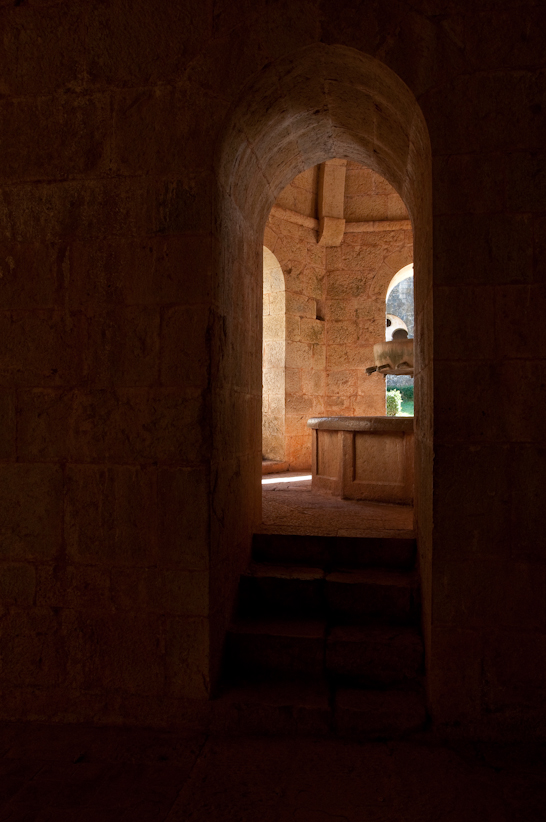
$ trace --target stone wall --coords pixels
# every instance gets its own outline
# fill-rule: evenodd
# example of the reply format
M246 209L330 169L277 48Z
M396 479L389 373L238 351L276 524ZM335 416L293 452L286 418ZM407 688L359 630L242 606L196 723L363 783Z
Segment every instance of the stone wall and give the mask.
M430 714L437 731L478 736L546 735L546 567L544 517L544 326L533 319L544 310L546 211L544 4L462 0L365 3L355 6L353 0L251 3L150 2L1 2L0 205L1 437L1 717L165 725L208 696L220 665L223 635L231 614L238 574L249 559L251 534L260 518L262 288L260 273L264 226L278 194L301 171L336 156L368 165L393 185L408 207L414 235L416 331L416 463L419 546Z
M317 319L317 304L323 296L326 258L325 249L317 244L317 232L311 228L284 220L271 214L265 232L265 244L273 250L281 265L284 274L285 284L286 339L285 344L285 408L284 455L292 470L311 468L311 431L307 427L307 421L310 417L324 414L325 337L323 319Z

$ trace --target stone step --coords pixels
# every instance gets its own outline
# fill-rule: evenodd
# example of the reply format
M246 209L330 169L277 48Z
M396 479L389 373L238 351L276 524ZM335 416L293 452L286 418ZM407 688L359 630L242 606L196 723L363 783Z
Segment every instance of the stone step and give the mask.
M326 644L326 669L329 675L341 683L372 687L389 686L418 679L422 672L424 655L422 639L417 629L402 627L368 626L348 625L334 627L329 633Z
M321 568L292 565L278 565L253 562L241 577L239 589L239 614L244 617L289 616L313 618L323 617L335 622L380 622L386 624L411 624L417 621L419 613L419 587L417 575L411 572L406 573L380 569L355 569L326 573Z
M325 610L324 580L325 575L323 569L289 565L274 565L258 563L251 563L249 569L241 576L239 588L239 613L244 616L268 615L287 616L300 616L305 615L309 618L324 616Z
M226 664L228 676L266 671L272 671L278 674L301 674L322 677L324 670L324 659L326 624L319 620L247 620L239 619L232 624L228 632L226 647Z
M258 562L305 565L329 569L344 568L382 567L403 570L411 569L415 566L416 548L415 539L410 537L351 537L278 534L253 534L253 559Z
M336 735L355 739L394 738L424 729L427 717L424 696L419 691L393 690L382 691L351 689L339 689L335 695L334 712L334 730Z
M392 624L414 624L418 621L420 608L419 595L419 582L417 574L413 572L404 573L379 569L354 569L346 571L338 571L327 574L325 578L325 593L328 617L341 622L377 622Z
M334 736L361 740L400 737L423 729L427 718L424 697L420 689L392 690L369 690L353 688L332 689L326 679L253 679L230 686L211 703L210 732L215 733L296 736Z
M279 735L301 735L324 736L331 732L333 715L331 709L330 688L325 678L310 679L273 679L269 677L265 680L253 680L237 684L228 688L218 699L213 701L213 723L210 730L214 733L229 733Z

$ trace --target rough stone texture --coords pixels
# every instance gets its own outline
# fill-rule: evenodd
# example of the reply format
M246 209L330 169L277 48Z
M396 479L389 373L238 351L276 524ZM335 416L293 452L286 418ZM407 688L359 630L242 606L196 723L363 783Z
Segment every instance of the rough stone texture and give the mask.
M545 274L544 3L449 0L354 4L352 0L219 4L196 2L1 2L0 86L2 111L0 209L2 434L1 564L39 567L84 565L74 540L85 522L118 556L130 557L140 517L128 504L155 472L178 471L178 479L146 503L148 545L137 544L137 555L158 549L151 567L168 568L165 556L181 547L180 571L209 570L209 616L162 613L88 610L83 598L74 608L28 604L29 573L1 622L10 661L2 702L3 717L162 723L180 711L167 691L206 698L218 667L238 577L248 562L252 534L260 519L262 290L260 272L266 219L278 195L296 175L330 158L365 164L395 187L412 219L415 268L417 529L423 593L429 704L434 726L446 732L501 736L546 733L543 681L546 610L544 606L544 323L527 324L528 306L543 306ZM329 397L358 396L352 366L329 368ZM110 478L104 490L96 478L74 503L84 472ZM105 666L82 670L98 646ZM186 539L177 530L187 520L193 529ZM98 573L92 584L102 593L106 585ZM446 327L456 329L446 350ZM487 336L483 315L494 321ZM196 490L192 471L204 479Z
M361 822L364 808L369 822L417 822L445 817L456 822L505 822L541 819L545 794L544 747L536 746L453 743L449 746L428 738L365 742L336 739L262 737L210 735L162 730L7 724L0 729L0 765L3 782L0 810L3 819L93 822L129 817L140 822L159 822L263 820L268 821L337 819ZM321 694L308 692L301 692L298 711L302 734L315 728L315 737L325 732ZM227 719L242 726L268 719L242 692ZM272 729L283 725L286 715L285 694L265 695ZM363 704L358 714L364 719Z
M359 682L368 686L383 687L410 680L415 680L422 670L423 656L422 638L416 629L390 628L382 626L365 626L351 625L334 627L329 633L326 650L326 667L330 674L344 681Z

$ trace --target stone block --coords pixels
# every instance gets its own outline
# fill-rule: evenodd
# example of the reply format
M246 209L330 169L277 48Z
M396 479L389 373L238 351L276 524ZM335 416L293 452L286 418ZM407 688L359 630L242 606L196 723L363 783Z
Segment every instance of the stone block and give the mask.
M309 319L305 318L301 320L301 339L303 342L316 343L320 343L324 342L325 323L322 321L314 319Z
M502 284L531 282L533 278L533 219L527 214L500 213L495 209L492 214L453 214L436 216L434 222L434 279L441 285L474 284Z
M86 69L90 84L101 86L114 82L120 86L149 86L172 79L179 79L181 71L196 57L201 40L210 27L210 20L204 9L193 10L182 6L160 8L154 15L147 3L138 0L133 8L132 14L128 16L122 6L93 6L85 17ZM179 50L173 55L171 46L174 38L179 44ZM109 34L105 40L104 31Z
M36 570L34 566L30 564L18 563L10 563L2 562L0 565L0 600L3 607L8 605L25 606L30 606L34 604L34 600L36 588Z
M315 405L313 397L307 395L299 396L286 394L286 415L303 414L312 415Z
M450 362L441 369L436 369L434 376L434 423L435 433L438 443L461 442L468 444L481 445L489 442L502 441L503 423L498 407L490 402L491 396L499 395L499 377L498 368L490 362ZM457 391L452 390L456 384Z
M0 244L0 263L2 306L4 310L21 309L29 310L51 308L58 306L60 301L59 282L59 269L67 253L67 246L58 246L54 243L19 243L7 241Z
M35 95L45 95L76 87L84 81L86 57L86 24L87 16L82 14L81 8L72 7L66 11L55 5L45 5L40 9L25 9L23 22L20 8L3 9L4 46L0 58L0 69L3 94L12 94L16 96ZM21 41L21 25L24 26L24 47Z
M320 370L325 369L326 365L326 346L319 344L313 344L312 348L313 356L313 369L317 371Z
M356 344L358 337L356 320L347 320L345 321L329 321L327 328L327 337L328 345L352 345Z
M338 321L354 319L357 310L352 299L329 299L325 301L325 308L326 320L333 321Z
M108 167L110 148L110 100L107 94L96 93L92 95L65 94L45 97L29 97L15 100L5 99L0 103L0 117L5 124L0 137L0 152L4 159L1 176L6 179L56 179L76 175L87 175L104 173ZM41 122L40 140L36 141L35 122Z
M159 548L162 561L179 564L189 570L206 570L209 566L208 540L209 536L208 499L210 494L208 471L204 468L163 467L159 470L157 481L159 528Z
M279 394L284 393L285 379L285 371L284 367L272 368L267 367L263 372L263 392L270 394ZM288 382L293 389L295 379L299 379L299 371L294 369L286 369L287 390L288 390Z
M280 415L269 414L263 418L262 425L262 435L269 439L271 437L275 438L283 435L284 431L284 414Z
M301 414L289 414L287 413L285 417L285 431L286 437L302 436L303 433L307 431L307 420L309 416L309 413Z
M165 303L177 303L185 306L208 302L212 292L212 274L215 249L212 237L207 232L154 238L152 245L154 252L154 283L150 299Z
M292 315L287 315L285 318L285 333L287 341L299 342L301 338L301 334L300 330L301 326L301 322L300 318Z
M303 433L287 436L285 440L285 457L290 465L290 470L302 470L311 471L311 464L312 460L311 453L311 441L310 430L302 427Z
M11 460L15 457L16 435L16 395L14 391L0 391L0 460Z
M101 390L92 391L32 390L20 393L20 424L19 453L22 458L37 459L68 459L73 461L118 460L123 462L170 461L197 461L202 457L204 444L201 435L199 421L203 419L203 403L198 389L148 389L128 388L117 391Z
M254 533L252 544L253 548L252 552L253 558L256 562L264 563L283 564L294 563L301 565L324 568L328 554L331 538L321 536Z
M285 341L285 317L282 315L270 315L268 316L264 316L263 331L264 341ZM295 318L297 322L295 328L299 328L299 318ZM293 339L295 338L291 335L286 334L287 338ZM296 340L300 337L296 336ZM294 327L292 323L291 328Z
M504 440L510 442L529 442L542 443L546 440L541 406L546 397L546 368L544 362L513 360L501 361L497 374L497 390L502 398L502 404L497 410L499 427Z
M309 369L302 369L301 373L302 385L301 389L304 394L318 398L322 398L325 392L326 380L326 375L324 371L320 371Z
M271 620L249 621L240 620L231 626L227 641L227 657L234 670L250 672L271 671L287 674L321 675L323 670L324 640L325 625L319 621L275 621Z
M418 631L413 629L389 628L382 626L364 626L348 625L334 627L328 636L326 648L326 667L329 673L341 682L350 682L362 684L371 687L383 687L416 679L422 672L424 659L422 639Z
M313 346L308 343L290 341L286 343L286 368L311 368L313 365Z
M210 224L211 191L214 185L209 170L196 170L192 176L191 180L166 180L158 178L154 186L149 193L149 203L153 217L153 232L164 234L176 234L194 232L205 232L209 230Z
M154 192L149 189L150 183L138 178L110 178L103 179L56 181L41 182L39 186L33 182L4 187L2 194L6 219L0 232L0 240L20 242L63 242L116 236L129 237L142 237L154 229L152 216L162 201L158 195L159 203L154 203Z
M510 481L511 485L510 504L510 516L511 554L514 561L519 561L544 562L545 526L543 513L544 497L543 479L546 462L546 447L528 444L520 444L510 447Z
M151 613L117 611L105 614L95 609L78 612L69 610L62 611L62 637L71 651L68 661L68 679L71 687L86 690L118 690L128 694L139 694L143 696L153 696L164 692L165 634L163 618Z
M488 360L495 359L498 350L494 331L495 327L495 289L485 286L480 287L472 286L466 287L459 285L452 287L441 287L434 290L434 307L435 359L442 360Z
M333 397L338 396L347 397L351 395L356 395L357 389L357 372L354 370L327 371L327 397Z
M302 391L302 369L298 368L285 368L285 384L287 393L296 394Z
M4 341L0 357L0 381L5 386L38 387L45 386L68 385L81 382L84 372L83 356L86 340L86 325L82 314L68 314L64 312L47 310L28 312L0 312L0 336Z
M538 352L546 350L546 335L542 323L537 323L537 317L543 316L546 309L546 297L544 286L536 285L506 285L495 288L495 338L497 342L497 349L501 357L510 358L537 359Z
M364 319L357 318L357 336L359 346L364 346L371 348L378 342L382 341L385 335L385 327L384 304L381 303L376 305L376 312L375 316L369 316Z
M53 560L61 549L62 529L62 503L63 481L62 468L54 465L13 463L0 464L0 479L3 490L0 500L0 531L2 535L1 552L2 560Z
M510 549L511 530L510 521L510 501L519 486L512 480L511 452L509 446L497 443L493 444L472 445L462 443L457 445L437 445L435 449L435 528L441 548L441 556L446 559L454 559L458 557L476 557L506 558ZM457 511L456 523L452 518L453 509ZM525 519L521 525L525 529Z
M325 590L329 611L339 619L356 621L380 619L383 623L394 624L412 624L417 621L419 613L419 584L415 575L383 570L371 569L367 570L344 572L336 571L326 576Z
M177 306L162 311L161 338L161 381L163 385L191 385L202 389L207 386L209 378L209 350L210 314L207 306Z
M304 317L312 319L316 319L316 301L299 294L295 294L286 290L285 295L286 314L292 314L300 317Z
M416 552L416 544L414 539L408 538L380 538L368 537L364 538L346 537L336 537L330 541L328 545L330 552L329 558L331 567L336 568L352 568L377 567L410 570L414 567Z
M285 366L285 342L280 340L272 341L269 340L264 342L263 349L263 365L264 369L281 369ZM295 344L290 344L291 346Z
M226 111L226 103L217 97L184 83L169 85L160 84L149 88L122 89L114 96L114 131L112 163L118 173L131 175L144 173L165 176L183 174L189 162L198 167L203 165L203 157L212 152L218 122ZM172 111L187 111L189 106L196 115L191 121L186 117L178 117L173 122Z
M492 4L480 8L480 13L473 15L464 29L465 48L470 50L476 63L482 70L506 72L508 66L514 69L516 78L522 66L534 66L538 64L534 56L542 53L541 45L544 36L546 24L540 7L510 7L509 4L498 6ZM489 37L490 12L495 9L495 37ZM529 76L534 76L530 71Z
M237 712L236 730L245 735L288 736L299 735L325 736L330 729L331 715L327 682L281 681L279 682L260 682L232 689L216 702L222 713L229 707ZM224 730L226 725L219 726Z
M87 565L67 565L59 563L55 565L38 565L36 569L36 605L43 607L100 610L111 611L113 605L111 593L111 575L110 568Z
M157 553L156 471L154 467L122 466L70 465L67 470L66 485L65 534L67 554L71 561L95 565L146 565L155 560Z
M500 204L506 201L506 187L509 176L503 164L503 170L499 174L499 158L497 154L477 153L435 157L433 161L433 179L435 183L433 194L436 215L455 214L468 214L469 210L474 214L497 213ZM434 252L441 252L438 247ZM466 254L467 262L471 259ZM475 261L471 264L475 267Z
M284 416L285 406L285 398L282 394L276 395L272 394L268 396L268 411L271 415L276 416Z
M483 648L483 677L484 681L483 696L485 710L496 713L501 712L510 714L518 725L518 719L530 708L534 711L536 705L541 703L541 696L546 686L546 634L542 632L507 631L497 632L493 631L486 635Z
M149 567L145 568L116 568L112 570L111 594L114 607L123 610L133 610L137 607L140 611L180 616L196 616L207 617L209 609L208 595L209 583L208 571L185 570L181 565L173 565L166 568Z
M2 644L2 656L0 664L0 678L5 685L20 687L46 687L59 684L65 680L65 670L66 652L61 633L59 615L49 608L23 608L13 606L0 622L0 640Z
M374 364L373 348L369 347L367 349L358 345L327 345L327 366L328 370L353 370L357 369L365 373L364 369L370 364ZM364 387L369 391L370 383L364 383ZM371 359L367 357L367 353L371 350Z
M285 288L284 277L283 271L277 259L272 253L265 249L263 256L263 289L264 293L275 292L284 292Z
M246 572L241 576L238 595L240 616L251 618L270 617L274 618L299 616L303 618L318 618L325 613L324 586L324 572L319 568L300 567L292 565L282 566L276 565L252 564Z
M510 71L503 70L485 74L479 73L455 80L451 87L449 98L438 89L427 96L430 105L434 107L435 116L431 126L431 140L437 152L443 154L456 154L475 151L492 152L531 150L539 150L544 146L541 136L544 131L543 90L537 75L532 72ZM450 115L453 106L460 112L454 123Z
M462 723L475 721L479 717L481 710L483 638L481 632L462 628L433 624L430 655L427 661L427 671L430 713L434 724L440 727L444 725L456 728Z
M423 697L418 693L410 691L375 691L351 689L339 689L336 696L334 721L336 730L339 735L353 738L390 737L416 731L422 728L426 721L426 710Z
M461 560L445 561L435 569L432 582L433 610L436 621L454 627L474 629L486 627L497 628L537 630L545 630L544 602L546 595L546 571L545 566L516 561L478 560Z
M209 667L209 647L208 620L201 618L190 618L172 617L167 620L166 630L165 669L165 685L167 694L174 696L195 699L207 699L210 694Z
M160 313L157 307L134 306L103 310L96 308L88 313L88 350L86 366L87 376L90 385L99 388L127 386L148 386L157 384L159 373L159 353Z

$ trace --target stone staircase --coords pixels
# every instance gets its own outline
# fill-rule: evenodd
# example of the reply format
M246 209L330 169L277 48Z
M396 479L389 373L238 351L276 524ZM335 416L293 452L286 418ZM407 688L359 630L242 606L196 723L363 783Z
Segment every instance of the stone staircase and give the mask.
M255 534L253 542L253 561L240 581L237 614L227 636L224 679L228 684L227 697L236 713L239 729L245 732L293 734L298 733L330 734L360 738L396 737L422 728L427 720L422 684L423 666L423 646L419 625L420 615L419 584L415 566L415 543L414 539L299 536L276 534Z

